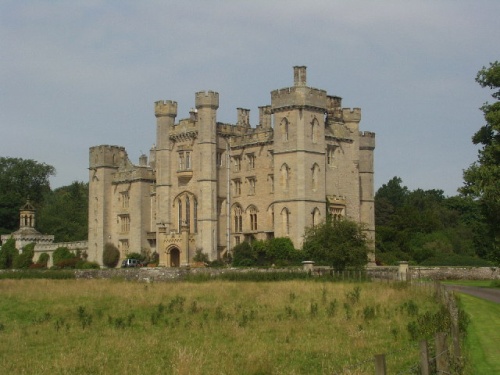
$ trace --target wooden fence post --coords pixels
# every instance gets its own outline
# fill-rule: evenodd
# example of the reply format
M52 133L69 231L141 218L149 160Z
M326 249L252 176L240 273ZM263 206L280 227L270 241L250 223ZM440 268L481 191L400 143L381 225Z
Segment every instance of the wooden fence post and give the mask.
M450 372L449 367L448 350L446 337L446 333L441 332L436 334L436 369L438 374L449 374Z
M420 361L421 375L428 375L430 374L429 367L429 361L428 344L426 340L422 340L420 343Z
M386 375L386 368L385 355L383 354L378 354L380 355L375 355L375 375Z

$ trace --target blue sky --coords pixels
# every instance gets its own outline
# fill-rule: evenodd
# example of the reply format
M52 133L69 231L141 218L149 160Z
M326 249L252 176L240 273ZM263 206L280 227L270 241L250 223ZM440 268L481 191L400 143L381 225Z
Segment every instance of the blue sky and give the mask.
M49 164L56 168L58 174L50 180L53 188L88 179L88 149L92 146L106 144L125 146L132 161L137 163L140 153L147 153L155 141L154 101L173 100L178 102L179 118L187 117L197 91L214 90L221 95L217 121L236 122L236 107L250 108L252 126L258 123L258 106L270 104L270 91L293 85L292 66L307 65L308 84L342 97L344 107L362 107L361 129L377 133L375 157L376 189L396 175L411 189L443 189L446 195L454 195L462 183L462 173L477 157L477 148L471 142L471 136L484 122L479 106L492 99L489 90L481 88L475 81L477 70L500 58L498 50L500 1L491 0L465 1L387 1L296 1L292 0L214 1L107 1L103 0L65 1L0 0L0 156L19 157Z

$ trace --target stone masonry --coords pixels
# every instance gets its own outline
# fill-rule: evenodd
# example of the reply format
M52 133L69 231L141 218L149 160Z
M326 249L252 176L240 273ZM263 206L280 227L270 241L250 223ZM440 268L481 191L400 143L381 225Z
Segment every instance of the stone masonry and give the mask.
M364 224L370 241L374 241L374 207L373 156L375 145L375 133L360 131L361 109L342 108L341 97L328 95L326 91L307 86L306 67L298 66L294 68L294 86L272 91L270 104L259 107L259 123L253 128L250 123L250 110L238 107L236 124L217 123L219 93L211 91L195 93L195 105L188 117L177 121L177 102L167 100L155 102L156 142L148 156L142 155L137 165L130 161L124 147L104 145L91 147L89 154L89 227L88 250L89 260L102 263L102 251L107 242L118 247L124 259L129 252L158 252L162 266L176 267L189 265L196 251L201 249L212 260L221 258L240 242L277 237L289 237L297 248L301 247L305 228L322 222L329 213L336 219L345 217Z

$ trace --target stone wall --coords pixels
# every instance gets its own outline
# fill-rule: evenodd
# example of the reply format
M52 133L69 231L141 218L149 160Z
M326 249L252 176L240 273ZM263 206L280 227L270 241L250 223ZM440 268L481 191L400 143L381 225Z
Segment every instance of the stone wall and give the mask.
M128 269L77 270L76 269L75 274L77 279L112 278L121 278L130 281L141 281L145 282L162 281L181 281L187 274L197 274L201 273L215 276L223 273L232 272L303 272L303 268L277 269L246 269L224 268L165 268L161 267L155 268L144 267L146 268ZM435 280L481 280L500 279L500 268L488 267L410 267L408 271L408 279L419 279L421 278ZM368 275L373 279L393 280L404 279L399 271L399 267L373 267L367 269ZM325 267L320 270L326 271Z

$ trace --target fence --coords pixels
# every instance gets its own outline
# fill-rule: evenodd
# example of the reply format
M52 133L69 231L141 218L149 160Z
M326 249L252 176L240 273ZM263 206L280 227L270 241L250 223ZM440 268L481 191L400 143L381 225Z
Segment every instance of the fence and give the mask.
M350 373L361 367L365 367L368 363L372 363L374 367L375 375L388 375L387 370L386 361L387 357L395 355L404 351L413 350L419 350L419 362L408 368L401 369L395 373L399 375L408 374L435 375L448 374L461 374L464 366L464 360L461 349L462 337L460 330L460 312L453 294L438 282L413 282L412 285L420 287L426 287L434 291L439 303L446 307L450 317L450 328L448 332L436 332L433 344L427 340L420 340L418 348L414 345L389 353L377 354L371 358L344 369Z

